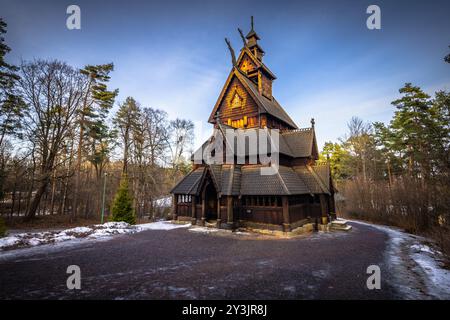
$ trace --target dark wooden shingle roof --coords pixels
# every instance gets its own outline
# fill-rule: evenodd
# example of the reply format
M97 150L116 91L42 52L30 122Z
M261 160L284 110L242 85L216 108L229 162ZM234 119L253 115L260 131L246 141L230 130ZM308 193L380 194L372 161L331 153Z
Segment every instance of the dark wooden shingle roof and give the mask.
M269 99L259 93L258 89L255 83L254 83L248 78L237 70L235 70L235 74L237 77L251 93L252 97L256 100L255 102L262 108L261 113L267 113L284 122L293 128L297 129L298 128L294 121L290 117L277 101L275 98Z
M303 166L299 166L294 168L295 171L308 187L312 194L319 194L324 193L329 194L330 192L329 188L327 186L322 180L316 173L314 169L312 169L316 167Z
M243 74L235 67L233 68L211 113L208 121L211 123L215 122L216 113L225 94L229 84L235 76L248 91L251 97L259 107L261 113L265 113L269 114L285 123L290 127L294 129L298 128L294 121L290 117L277 101L275 98L269 99L259 93L257 86L247 76Z
M279 143L278 152L293 158L302 158L313 157L315 153L318 153L314 130L313 128L306 128L302 129L281 131L279 135ZM259 132L260 128L254 128L250 129L240 129L243 134L248 130L254 130L258 142L254 148L250 148L248 142L245 143L245 156L254 155L258 155L259 153ZM202 145L195 153L206 150L210 142L211 138L202 144ZM235 135L234 140L234 154L237 156L238 140ZM267 153L271 153L271 146L270 137L267 137ZM225 147L222 152L226 152ZM190 160L194 160L193 155Z
M289 130L283 131L281 135L287 148L291 151L291 156L295 158L300 157L311 157L314 149L314 147L317 151L317 147L315 139L315 133L313 128L303 128L296 130ZM281 142L280 144L280 150L281 148Z
M174 194L188 194L193 195L197 193L200 185L201 179L203 176L205 169L205 167L200 167L193 171L192 171L183 178L170 192Z
M327 178L329 174L329 169L328 165L313 166L299 166L294 168L280 165L277 174L267 175L262 175L261 172L262 165L230 165L226 164L201 167L188 174L171 192L175 194L198 194L202 179L206 174L210 173L216 187L218 193L222 195L289 195L312 194L330 194L330 187Z
M280 166L278 174L268 175L261 175L261 166L243 166L242 170L241 186L240 195L284 195L305 194L309 194L310 192L308 188L295 172L290 167Z

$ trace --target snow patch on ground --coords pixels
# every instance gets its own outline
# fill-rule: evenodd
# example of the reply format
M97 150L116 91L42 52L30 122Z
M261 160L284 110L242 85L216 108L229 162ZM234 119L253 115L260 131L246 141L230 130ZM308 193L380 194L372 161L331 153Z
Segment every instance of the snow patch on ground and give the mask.
M187 228L191 227L191 224L176 224L166 221L160 221L152 223L142 224L136 226L140 231L149 230L170 230L180 228Z
M424 278L424 284L425 288L411 288L408 284L408 279L400 279L403 284L401 285L403 293L406 293L408 298L417 299L424 298L421 294L425 293L425 298L438 299L450 299L450 270L444 268L444 257L441 252L431 246L431 241L422 237L409 234L395 228L391 227L376 225L359 221L350 220L354 223L371 226L388 234L390 241L388 251L388 260L396 269L396 277L403 277L402 269L410 267L418 276ZM415 289L419 289L420 293L415 292Z
M194 228L190 228L189 231L199 233L214 233L219 231L220 230L215 228L201 227L192 227Z
M107 238L114 235L125 234L130 234L147 230L170 230L180 228L186 228L191 226L190 224L182 225L173 223L166 221L158 221L158 222L136 225L131 225L125 222L109 222L102 224L72 228L60 231L51 231L35 232L19 233L8 237L0 238L0 252L14 249L39 246L39 245L59 243L72 240L81 239L100 239Z

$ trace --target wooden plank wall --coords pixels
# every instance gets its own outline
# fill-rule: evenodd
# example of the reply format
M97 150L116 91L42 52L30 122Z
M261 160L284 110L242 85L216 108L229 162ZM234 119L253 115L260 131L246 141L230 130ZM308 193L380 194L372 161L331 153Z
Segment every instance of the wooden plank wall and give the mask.
M281 225L283 222L282 207L266 207L246 206L242 206L239 215L239 220L246 220L248 221L268 224L276 224ZM248 209L252 212L247 212Z
M247 116L247 120L249 124L252 123L254 127L257 127L258 125L257 121L251 121L250 118L258 119L258 108L256 104L236 77L231 81L231 82L219 107L220 117L220 121L223 123L227 123L228 119L235 120L243 119L244 116ZM241 107L232 107L231 103L234 97L236 92L243 101ZM250 125L247 127L251 127Z

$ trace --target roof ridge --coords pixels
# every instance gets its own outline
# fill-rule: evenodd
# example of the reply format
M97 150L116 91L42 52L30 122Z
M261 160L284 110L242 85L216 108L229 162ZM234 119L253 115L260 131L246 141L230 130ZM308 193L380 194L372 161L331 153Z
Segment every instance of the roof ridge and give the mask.
M311 166L307 165L306 166L306 167L312 174L317 181L318 181L321 188L323 192L330 194L329 190L328 189L320 177L314 170Z
M310 186L302 177L294 168L293 166L292 169L294 172L304 184L308 190L310 194L310 195L314 195L313 189L312 191L310 187ZM305 168L305 166L298 166L298 168Z
M249 89L250 96L254 99L257 104L263 111L263 113L267 113L273 116L294 128L298 127L289 115L273 96L271 97L274 99L269 99L261 94L260 93L255 83L252 82L247 76L243 74L238 70L234 72L236 76L247 89ZM277 109L281 114L276 114L273 109ZM261 98L267 99L267 107L266 108L265 101ZM268 110L268 107L273 110Z
M195 186L196 186L198 181L202 179L205 174L206 170L205 171L205 167L200 167L193 171L192 172L196 171L201 168L203 168L202 173L203 174L199 176L188 190L188 195L191 192L194 187Z
M306 128L289 129L280 130L282 134L286 134L293 133L301 132L312 131L313 128L311 127L304 127Z
M278 176L286 193L289 194L291 194L289 190L280 173L280 166L277 171L276 169L276 171Z
M185 180L193 173L198 170L203 168L204 167L200 167L193 170L192 170L187 174L177 183L175 185L170 191L171 192L179 185ZM192 186L190 190L189 188L189 193L192 188Z
M314 165L314 167L322 166L326 166L330 164L327 162L316 162Z
M242 46L241 52L237 60L237 64L238 66L243 57L243 52L247 53L251 58L253 61L257 66L257 68L263 68L268 73L275 79L276 79L276 77L274 73L260 60L256 57L254 55L252 51L246 46L244 46L243 48Z
M277 99L272 95L272 100L281 111L283 113L284 113L287 118L291 120L290 121L294 124L296 128L297 126L294 121L286 111L279 103Z
M212 177L213 182L218 193L222 192L221 191L221 187L218 182L217 180L218 180L212 167L214 165L208 165L207 169L208 171ZM219 165L218 165L216 166L221 166Z

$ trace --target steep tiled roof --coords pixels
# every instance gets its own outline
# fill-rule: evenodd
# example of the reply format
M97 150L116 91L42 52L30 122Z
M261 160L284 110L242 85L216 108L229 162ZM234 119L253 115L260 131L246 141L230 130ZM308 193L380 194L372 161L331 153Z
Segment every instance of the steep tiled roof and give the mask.
M270 78L275 79L276 79L276 77L272 71L260 60L255 57L253 53L249 47L243 47L239 56L237 60L237 65L240 65L240 63L246 54L250 57L257 67L257 68L261 68L263 70L268 74ZM264 50L258 44L254 44L260 49L260 51L264 53Z
M259 93L257 86L248 78L242 74L238 71L235 71L235 74L240 81L251 91L252 95L257 101L256 101L262 108L261 112L263 113L265 112L281 120L287 124L294 128L298 128L295 123L281 106L275 99L276 98L269 99Z
M317 175L323 183L327 190L330 190L330 168L328 164L319 164L321 165L316 165L311 167L312 169Z
M201 179L205 170L205 167L200 167L193 171L192 171L183 178L170 192L174 194L190 194L192 195L197 193L199 185L200 185Z
M308 166L299 166L294 168L295 171L313 194L325 193L329 194L330 193L329 189L322 181L312 168Z
M259 93L257 86L247 76L243 74L235 66L231 72L223 89L211 113L208 122L215 122L215 118L217 110L225 94L229 84L235 76L247 90L252 98L260 108L261 113L267 113L275 117L284 122L291 127L295 129L299 128L286 112L276 100L275 98L269 99Z
M220 188L222 184L222 167L221 165L213 164L209 166L208 166L213 179L218 187L220 189ZM216 190L219 191L221 191L220 190Z
M200 191L198 189L205 174L205 169L209 171L217 187L217 192L223 195L289 195L330 193L329 187L325 181L327 174L327 165L314 167L304 166L299 166L294 168L285 166L279 166L278 173L271 175L261 175L261 165L232 165L224 164L201 167L188 174L171 192L178 194L196 194Z
M287 130L282 132L282 136L286 144L292 152L292 157L308 157L312 155L313 148L318 148L315 144L315 134L313 128L303 128L305 129L293 130Z
M261 166L242 166L241 191L241 195L279 195L308 194L310 192L306 185L292 169L288 167L282 166L279 167L279 173L272 175L261 175Z
M222 195L239 195L241 184L241 166L237 165L223 165L222 172L222 187L220 191Z
M281 131L279 137L279 153L295 158L312 157L314 148L315 148L317 153L317 146L315 142L315 134L313 128L307 128L303 129ZM245 145L245 155L257 155L259 151L257 148L261 145L258 142L251 151L247 142ZM210 139L208 139L196 152L203 150L208 146ZM238 144L236 136L234 138L234 151L236 155ZM267 153L271 152L270 140L268 136L267 145ZM249 130L255 130L258 141L259 142L259 128L246 129ZM245 132L245 129L239 129ZM191 160L194 159L192 155Z

